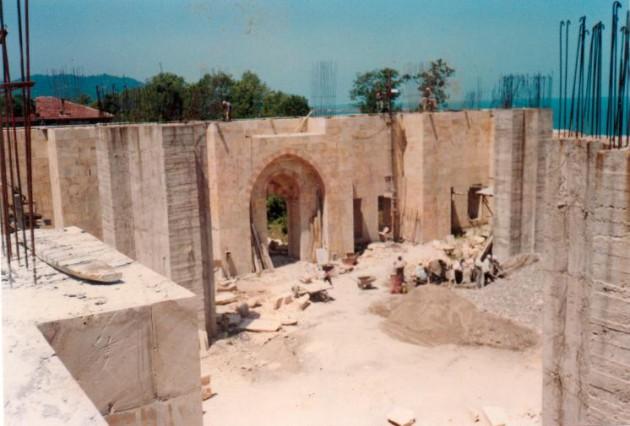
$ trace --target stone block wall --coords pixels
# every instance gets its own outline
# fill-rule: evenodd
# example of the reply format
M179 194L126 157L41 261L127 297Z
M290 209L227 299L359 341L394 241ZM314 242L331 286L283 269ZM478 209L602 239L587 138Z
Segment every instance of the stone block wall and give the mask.
M80 227L98 238L102 238L101 209L98 191L98 177L96 159L96 142L98 138L98 130L96 126L84 127L62 127L48 130L48 155L53 207L54 227L59 228L74 226Z
M198 309L202 313L202 268L204 256L211 260L211 253L201 253L200 207L209 211L209 206L199 207L199 172L206 173L205 133L207 128L204 124L184 125L156 125L114 126L101 127L97 148L99 175L99 190L103 212L103 239L107 243L200 296L197 301ZM197 170L196 157L201 158L203 170ZM201 190L208 190L202 185Z
M545 305L543 367L543 420L546 425L630 424L630 326L630 249L630 150L604 150L598 141L560 140L546 145L546 187L544 193L542 259L545 278Z
M4 347L11 349L5 352L5 421L12 425L103 425L106 421L111 425L202 425L197 302L193 293L177 285L172 281L122 254L76 227L61 230L35 230L36 241L52 257L72 261L67 247L89 259L102 260L122 275L120 281L107 285L95 285L61 272L42 262L32 271L17 262L13 263L14 285L2 284Z
M44 226L52 226L59 228L70 226L78 226L96 236L100 237L102 233L100 201L98 195L98 176L95 150L98 133L96 126L70 126L66 127L43 128L35 127L31 131L33 195L35 213L41 214ZM27 179L26 170L24 134L23 130L17 129L17 136L19 151L21 179L25 196Z
M391 145L390 129L383 116L361 116L309 119L305 122L301 119L272 119L237 121L229 123L214 123L208 127L208 156L214 252L215 258L223 261L234 273L245 273L252 270L250 215L250 205L253 190L257 180L273 162L283 158L293 158L315 171L324 188L323 239L331 254L341 256L354 251L353 199L360 198L364 225L364 238L375 241L378 237L378 196L388 192L387 176L391 177Z
M152 305L41 324L40 329L63 363L109 424L142 425L156 424L173 425L201 424L201 413L198 350L197 317L193 299L163 302Z
M542 216L543 194L545 190L545 147L551 143L552 135L552 110L530 109L515 109L513 110L494 110L494 203L493 232L494 236L493 251L498 258L504 260L516 254L535 252L541 249L542 228L539 220Z
M402 238L415 242L423 242L443 238L451 233L453 222L457 222L462 229L473 225L468 216L468 201L467 194L470 187L478 184L484 186L491 186L493 150L492 125L491 113L487 111L464 111L429 114L403 114L399 116L404 136L404 162L401 194L402 204ZM477 224L488 222L490 215L484 206L480 208L482 218Z
M42 221L46 224L54 225L53 220L53 207L51 183L48 154L48 130L43 128L33 128L31 134L31 153L33 189L34 208L34 212L42 216ZM20 161L20 171L23 190L26 194L27 175L26 171L24 134L23 130L18 129L16 133L18 142L18 154ZM24 211L27 212L27 206Z

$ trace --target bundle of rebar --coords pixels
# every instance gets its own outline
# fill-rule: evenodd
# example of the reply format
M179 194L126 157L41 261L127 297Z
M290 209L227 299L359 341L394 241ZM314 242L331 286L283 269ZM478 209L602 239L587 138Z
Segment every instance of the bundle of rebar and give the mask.
M613 1L612 8L611 33L608 66L608 90L606 100L602 96L602 82L604 75L602 70L603 56L602 41L605 28L603 22L597 22L590 31L586 29L586 16L580 18L573 72L571 93L568 97L569 71L569 31L570 21L560 21L560 55L559 113L560 134L564 136L577 137L589 135L605 139L609 148L620 148L630 146L630 8L626 13L625 25L619 26L620 11L623 5L618 1ZM605 127L601 124L605 117ZM590 33L590 42L587 41ZM589 47L586 53L587 42Z
M9 61L7 26L5 20L3 0L0 0L0 42L2 50L3 80L1 84L4 106L0 112L2 116L2 131L0 131L0 218L2 237L2 251L9 267L12 259L24 260L27 268L29 264L29 255L35 257L34 233L33 184L31 153L31 115L33 111L31 99L31 90L33 83L30 78L29 0L17 0L16 10L17 22L17 45L19 49L19 79L12 79ZM18 127L23 127L22 131L18 132ZM23 138L18 138L18 134L23 134ZM26 182L22 181L26 174Z
M498 84L493 91L493 106L508 109L516 107L543 108L548 108L551 104L552 76L539 73L534 75L524 74L510 74L501 76Z

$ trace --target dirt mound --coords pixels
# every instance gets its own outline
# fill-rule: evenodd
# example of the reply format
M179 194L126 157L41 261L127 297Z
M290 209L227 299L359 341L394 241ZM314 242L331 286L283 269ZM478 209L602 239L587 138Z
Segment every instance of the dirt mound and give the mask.
M445 344L472 345L481 345L514 350L521 350L536 344L538 338L536 333L509 320L478 310L474 304L446 288L430 285L415 289L398 302L391 305L382 304L370 310L387 318L383 326L387 333L396 338L407 342L430 346Z

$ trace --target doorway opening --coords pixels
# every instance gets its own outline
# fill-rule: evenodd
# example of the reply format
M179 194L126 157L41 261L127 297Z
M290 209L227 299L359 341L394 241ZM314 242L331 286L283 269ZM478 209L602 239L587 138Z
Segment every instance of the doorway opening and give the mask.
M269 254L275 268L285 264L291 263L296 260L289 256L289 245L288 210L286 198L273 194L269 194L266 200L268 246Z
M391 198L382 196L378 196L378 227L379 231L383 231L384 228L388 228L391 232L392 217L391 202Z
M296 156L287 155L278 158L267 165L258 176L251 192L250 216L252 240L252 270L257 271L285 265L299 260L314 261L315 250L322 247L325 240L323 233L325 193L323 184L317 171L308 163Z

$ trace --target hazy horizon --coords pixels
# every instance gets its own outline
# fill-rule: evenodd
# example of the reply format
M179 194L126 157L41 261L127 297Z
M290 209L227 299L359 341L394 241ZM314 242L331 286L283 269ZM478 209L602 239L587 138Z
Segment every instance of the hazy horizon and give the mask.
M500 75L508 73L540 73L556 75L558 67L558 32L560 19L572 19L571 53L574 49L579 16L587 15L589 28L599 19L606 25L605 46L609 38L611 1L599 1L576 5L575 1L464 0L453 2L432 0L387 2L383 0L309 1L267 0L163 1L135 0L95 0L87 3L77 0L57 0L53 7L45 0L31 0L31 73L78 69L85 75L101 74L124 75L143 81L162 70L182 75L189 82L212 70L221 70L239 77L245 69L254 71L272 88L311 97L311 67L319 60L333 60L337 67L337 103L349 103L348 93L356 73L387 66L403 71L436 58L443 58L456 69L451 90L452 100L460 100L480 82L486 98ZM14 18L11 7L6 7L10 37Z

